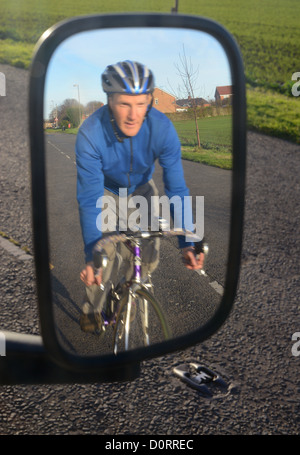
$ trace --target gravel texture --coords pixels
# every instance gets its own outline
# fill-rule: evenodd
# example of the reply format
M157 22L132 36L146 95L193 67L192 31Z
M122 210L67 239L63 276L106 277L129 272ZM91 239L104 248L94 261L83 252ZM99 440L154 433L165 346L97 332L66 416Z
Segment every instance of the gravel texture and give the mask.
M285 141L249 132L248 137L248 167L243 260L235 305L230 317L217 333L202 344L189 349L143 363L140 377L132 382L105 384L71 385L0 386L0 435L53 435L57 434L134 435L209 435L298 434L300 425L300 390L299 375L300 357L292 355L292 333L300 331L299 308L299 187L300 147ZM27 100L28 72L0 65L0 71L5 74L7 83L7 97L0 97L1 132L0 136L1 164L0 187L0 231L11 237L19 244L32 250L29 171L29 142L27 132ZM39 334L33 266L32 261L19 260L0 246L1 258L0 264L1 276L0 297L1 329ZM191 361L200 361L217 370L228 383L227 390L216 390L212 397L207 397L183 384L172 372L173 367Z

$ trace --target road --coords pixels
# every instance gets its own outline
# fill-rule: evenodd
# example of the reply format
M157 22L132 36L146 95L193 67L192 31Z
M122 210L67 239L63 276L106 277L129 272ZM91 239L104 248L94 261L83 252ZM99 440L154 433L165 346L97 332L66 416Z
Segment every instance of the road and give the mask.
M39 386L5 386L0 389L1 410L0 433L4 435L29 434L162 435L199 435L298 434L300 421L299 384L299 357L292 354L292 335L300 331L299 312L299 191L300 147L285 141L249 132L248 137L248 169L243 258L238 290L234 308L229 318L217 333L200 345L143 363L140 377L131 383ZM0 69L7 77L7 96L0 98L1 132L0 138L1 162L0 187L1 191L0 230L22 245L32 248L27 123L27 99L28 75L26 71L0 65ZM34 274L32 263L21 259L4 248L1 242L1 276L0 299L2 329L37 334L39 329L36 305ZM192 361L198 361L216 369L228 382L229 388L208 398L183 384L173 373L173 367Z

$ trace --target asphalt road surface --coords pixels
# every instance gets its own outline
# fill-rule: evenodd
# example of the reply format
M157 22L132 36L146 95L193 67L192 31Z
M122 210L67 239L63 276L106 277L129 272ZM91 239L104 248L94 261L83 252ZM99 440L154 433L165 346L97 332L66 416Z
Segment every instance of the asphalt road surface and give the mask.
M200 345L143 363L140 377L132 382L104 384L35 385L1 386L0 391L0 435L28 434L163 435L199 435L298 434L300 425L299 380L300 352L292 338L294 333L300 332L299 309L299 191L300 147L285 141L248 132L248 167L243 259L235 305L230 317L217 333ZM7 95L0 98L1 133L0 138L1 173L0 177L1 283L0 289L1 329L33 334L39 334L33 265L30 258L25 259L7 247L4 237L5 233L16 242L32 251L29 170L29 144L27 132L27 104L28 72L0 65L0 71L6 75ZM227 389L214 389L210 398L191 388L174 375L173 368L193 361L202 363L216 370L227 382Z

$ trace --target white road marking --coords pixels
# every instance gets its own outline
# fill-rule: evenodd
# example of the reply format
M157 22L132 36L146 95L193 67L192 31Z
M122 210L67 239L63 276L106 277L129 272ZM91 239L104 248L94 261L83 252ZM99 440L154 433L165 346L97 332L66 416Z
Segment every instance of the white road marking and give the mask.
M20 247L11 242L11 241L0 236L0 246L10 254L20 260L32 260L34 257L27 253Z
M71 160L72 158L64 152L49 140L46 142L49 142L47 143L53 147L62 154L62 155ZM76 165L76 163L77 162L73 161L73 164Z
M218 294L222 296L224 292L224 288L221 284L214 280L214 281L209 282L209 284ZM200 276L204 276L210 279L209 274L208 276L204 270L196 270L196 271Z
M218 294L223 295L224 291L224 290L223 286L216 281L214 281L209 283Z

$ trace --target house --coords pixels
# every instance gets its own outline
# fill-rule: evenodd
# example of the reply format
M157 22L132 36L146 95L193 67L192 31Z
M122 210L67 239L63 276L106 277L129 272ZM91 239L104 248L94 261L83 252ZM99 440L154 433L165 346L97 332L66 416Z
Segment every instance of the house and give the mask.
M193 98L190 96L189 95L187 99L181 99L176 101L178 107L177 111L179 111L183 109L187 110L187 109L195 106L198 107L206 107L210 105L205 99L201 98Z
M186 99L177 100L176 97L170 94L163 90L156 87L154 90L153 95L154 100L153 103L153 107L154 107L161 112L166 113L171 113L187 111L191 107L193 107L195 102L197 107L205 107L210 105L206 100L202 98L198 98L192 99L190 96Z
M226 99L230 99L231 98L233 94L232 90L232 86L231 85L229 86L217 86L215 92L215 97L216 103L219 103Z
M168 93L163 90L156 87L153 92L153 107L163 113L172 113L176 112L176 98L172 95Z

